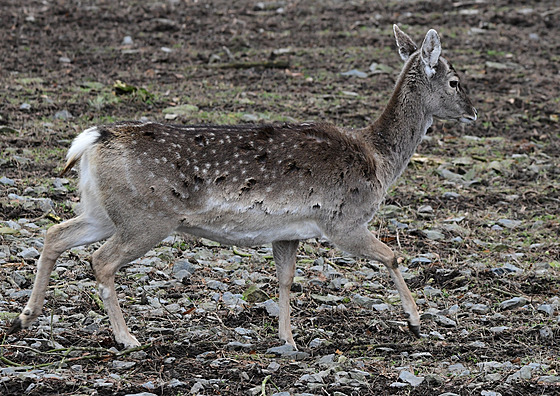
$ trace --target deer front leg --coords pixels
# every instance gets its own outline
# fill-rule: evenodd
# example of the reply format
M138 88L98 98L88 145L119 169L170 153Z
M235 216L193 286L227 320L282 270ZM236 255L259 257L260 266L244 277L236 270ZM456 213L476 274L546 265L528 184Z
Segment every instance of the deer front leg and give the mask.
M329 236L330 240L341 249L355 255L382 262L387 268L400 296L403 309L408 320L409 329L416 337L420 337L420 318L418 312L417 306L408 287L405 282L399 269L396 257L392 250L386 245L373 236L371 232L365 226L354 230L342 230L343 232L338 232L333 236Z
M275 261L279 287L279 338L297 349L292 333L290 317L290 291L294 276L296 260L296 255L299 241L281 241L273 243L273 256Z

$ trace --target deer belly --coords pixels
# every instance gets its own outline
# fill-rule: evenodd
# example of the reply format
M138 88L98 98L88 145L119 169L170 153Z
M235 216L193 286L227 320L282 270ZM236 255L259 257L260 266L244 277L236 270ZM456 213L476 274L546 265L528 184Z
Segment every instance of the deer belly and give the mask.
M255 218L247 221L225 222L216 221L203 224L181 226L179 230L193 235L213 240L224 244L244 246L249 246L260 245L277 241L290 240L301 240L321 237L323 234L315 222L303 220L279 223L264 218L259 222L254 222Z

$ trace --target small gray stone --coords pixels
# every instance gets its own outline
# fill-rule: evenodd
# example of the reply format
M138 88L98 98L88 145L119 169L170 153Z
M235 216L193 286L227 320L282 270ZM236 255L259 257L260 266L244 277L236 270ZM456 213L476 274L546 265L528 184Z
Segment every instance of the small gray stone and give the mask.
M267 366L266 370L270 371L271 372L275 372L282 366L279 363L273 360L273 362L272 360L268 366Z
M25 259L33 259L39 257L40 254L39 253L36 248L31 247L29 248L25 248L21 250L17 255Z
M156 388L155 384L151 381L144 382L141 386L147 389L152 390Z
M11 179L6 177L7 176L2 176L0 179L0 183L4 185L13 186L15 185L15 181Z
M22 110L27 110L31 109L31 105L28 103L24 103L20 105L19 109Z
M171 379L168 383L168 386L173 388L182 386L186 386L188 384L186 383L174 378L175 379Z
M126 36L123 38L122 45L131 45L133 44L133 40L131 36Z
M266 352L268 354L273 354L278 356L299 359L304 359L310 356L308 353L294 350L293 346L289 344L286 344L281 346L269 348Z
M505 326L495 326L497 327L492 327L488 330L491 332L497 334L503 333L505 331L509 329L509 327Z
M131 353L130 352L130 357L134 359L140 360L144 360L147 356L147 353L144 351L136 351Z
M56 112L54 116L54 119L67 120L73 118L73 116L68 110L64 109L63 110Z
M431 259L426 257L420 256L421 257L416 257L412 259L411 260L411 264L420 264L418 265L424 264L428 264L432 263L432 261Z
M502 394L498 392L492 391L488 391L485 390L481 391L481 396L502 396Z
M446 317L438 314L439 315L435 315L434 321L440 325L444 327L456 327L457 325L457 323L453 320Z
M325 340L321 338L315 338L309 342L309 347L313 349L317 348L323 344Z
M519 378L520 378L524 380L530 380L532 376L532 373L533 369L531 366L527 365L522 367L521 368L519 371Z
M552 375L548 375L546 376L541 376L538 378L538 382L542 383L551 384L560 384L560 376Z
M229 350L245 350L249 351L253 349L254 345L250 343L243 343L236 341L232 341L227 344L226 348Z
M327 354L329 355L322 356L322 357L318 359L317 364L322 367L327 367L331 366L335 364L334 359L335 355L333 354Z
M430 205L421 205L417 210L418 213L427 214L433 214L434 212L434 210L432 206Z
M380 312L391 309L390 308L390 306L388 304L384 303L380 304L374 304L373 303L372 308L379 312Z
M539 333L540 337L545 339L549 338L553 338L554 334L552 330L549 326L545 326L539 330Z
M481 304L475 304L470 307L471 312L478 314L487 314L490 310L490 309L487 305Z
M505 219L501 219L497 221L497 223L504 227L511 229L515 228L521 225L522 223L522 221L516 220Z
M30 281L19 271L14 271L14 272L10 274L10 276L15 283L21 288L25 287L25 285Z
M267 300L262 303L257 304L257 306L264 307L269 315L270 316L274 317L278 317L279 315L279 307L277 302L273 300L269 299L270 300Z
M142 392L141 393L129 394L124 395L126 396L157 396L156 394L148 392Z
M367 73L365 73L356 69L351 69L353 70L348 70L350 71L339 73L343 76L351 76L361 78L367 78Z
M441 196L445 199L456 199L460 197L460 195L458 193L454 192L446 192Z
M546 313L547 314L551 316L553 315L555 309L553 305L547 304L542 304L537 307L537 311Z
M238 334L244 336L246 336L254 334L254 331L249 329L246 329L241 327L237 327L233 330Z
M428 285L424 287L424 291L423 291L425 296L428 297L442 296L442 292L441 290Z
M448 371L453 374L458 375L469 375L470 373L470 371L461 363L458 363L451 365L448 367Z
M355 293L352 297L352 301L356 304L362 307L367 308L372 308L374 305L383 303L383 301L379 299L373 299L369 297L360 295L360 294Z
M198 394L203 391L204 391L204 385L200 382L196 382L192 387L190 391L191 394Z
M214 280L209 280L206 285L207 285L207 287L214 290L218 290L225 291L227 290L229 286L226 284L222 282Z
M283 391L285 392L281 392L275 393L271 396L291 396L289 392Z
M439 230L435 229L432 229L428 230L421 230L421 233L427 238L431 240L441 240L445 239L445 235Z
M514 297L514 298L507 300L506 300L501 303L500 302L499 308L503 310L508 310L517 308L523 306L527 304L528 300L523 297Z
M137 364L134 362L130 362L117 360L113 360L112 363L112 368L118 370L126 370L131 368L135 366Z
M414 375L414 374L407 370L402 370L399 375L399 379L408 383L412 386L415 387L419 385L424 381L424 377L419 377Z
M189 262L188 260L179 260L174 264L172 272L176 278L181 281L184 279L188 278L196 271L197 267Z

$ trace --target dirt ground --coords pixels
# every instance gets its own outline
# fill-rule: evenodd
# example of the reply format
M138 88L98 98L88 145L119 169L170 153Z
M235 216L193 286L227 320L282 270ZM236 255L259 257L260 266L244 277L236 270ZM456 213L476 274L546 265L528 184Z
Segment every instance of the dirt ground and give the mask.
M274 394L280 392L326 395L438 395L450 392L461 395L560 395L560 239L560 74L560 10L556 1L360 1L111 1L22 1L0 1L0 178L0 228L0 325L3 330L26 303L37 258L23 253L29 246L39 249L47 226L72 217L78 197L76 172L58 180L71 139L88 126L122 120L145 119L184 124L214 123L326 121L349 127L361 127L375 120L388 100L401 66L391 28L395 22L419 43L430 27L440 32L444 54L461 73L481 118L473 125L436 121L403 176L393 187L371 228L404 258L405 278L423 313L421 340L409 335L388 274L376 264L348 258L323 241L307 241L298 254L299 278L292 294L293 324L302 355L276 358L268 349L279 344L276 319L256 299L246 298L250 278L273 302L278 294L269 248L232 248L195 240L169 239L138 264L140 273L126 270L117 279L126 321L143 345L138 351L117 351L87 263L93 248L72 250L61 257L63 269L53 274L43 317L35 327L4 339L0 348L0 394L122 395L149 392L159 395L203 394L214 395ZM192 277L172 283L172 268L182 258L198 265ZM241 310L228 307L220 284L248 300ZM362 305L356 294L387 304L386 311ZM403 369L425 379L417 386L402 378ZM250 348L231 344L250 339Z

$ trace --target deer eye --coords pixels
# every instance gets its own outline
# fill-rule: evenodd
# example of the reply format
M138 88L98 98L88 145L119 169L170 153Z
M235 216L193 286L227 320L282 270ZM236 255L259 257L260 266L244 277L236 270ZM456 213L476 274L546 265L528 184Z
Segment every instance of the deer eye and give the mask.
M450 87L455 89L456 88L458 87L459 83L457 80L450 80L449 83Z

